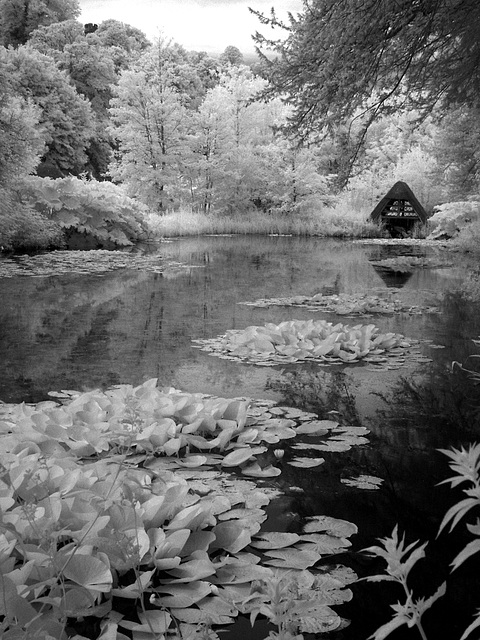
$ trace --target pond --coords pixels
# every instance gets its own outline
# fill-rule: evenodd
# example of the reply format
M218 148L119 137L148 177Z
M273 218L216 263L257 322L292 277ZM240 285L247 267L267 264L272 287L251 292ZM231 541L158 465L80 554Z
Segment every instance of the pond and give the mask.
M321 453L326 463L311 469L292 467L280 460L281 476L270 481L283 495L268 506L267 530L294 531L307 516L321 514L354 522L359 530L349 551L338 559L362 576L377 572L379 567L357 552L390 533L397 522L409 541L430 539L428 556L417 579L420 595L429 596L448 574L448 565L466 540L442 536L435 540L441 518L458 494L436 484L450 475L447 458L437 450L479 440L478 418L471 401L476 390L461 373L451 374L452 361L469 364L478 350L472 341L480 336L480 308L459 293L469 271L459 257L426 244L410 245L285 237L211 237L167 241L126 258L121 268L98 271L73 267L53 273L29 271L35 259L2 258L0 264L0 400L11 403L47 400L49 391L94 389L158 378L158 385L230 398L241 397L265 399L316 413L322 420L338 416L347 424L369 428L368 442L343 451ZM360 363L322 366L315 362L288 363L269 367L223 359L195 347L191 340L209 340L231 329L310 318L351 324L374 323L383 333L394 332L419 341L417 355L391 368ZM390 606L403 596L392 587L362 582L353 586L354 599L342 607L342 615L351 620L350 626L328 636L333 639L362 640L390 618ZM358 317L295 306L252 306L241 303L313 295L380 296L401 301L403 312ZM462 567L452 579L443 607L426 617L435 637L460 637L480 603L471 585L472 573ZM363 476L383 479L379 488L358 486L347 481ZM262 626L252 632L247 621L242 633L259 640L267 634ZM408 257L413 267L394 269L392 259ZM416 637L416 630L403 629L391 638ZM139 255L148 257L147 266L128 260ZM155 267L166 262L170 267L164 270Z

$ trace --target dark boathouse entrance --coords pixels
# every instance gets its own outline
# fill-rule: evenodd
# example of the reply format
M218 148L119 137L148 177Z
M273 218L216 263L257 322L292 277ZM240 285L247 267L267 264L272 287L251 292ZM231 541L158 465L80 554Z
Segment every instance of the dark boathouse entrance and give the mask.
M427 222L427 215L425 210L415 196L410 188L405 182L399 181L393 186L377 205L369 217L374 221L383 224L393 237L407 237L411 235L416 223L422 225Z

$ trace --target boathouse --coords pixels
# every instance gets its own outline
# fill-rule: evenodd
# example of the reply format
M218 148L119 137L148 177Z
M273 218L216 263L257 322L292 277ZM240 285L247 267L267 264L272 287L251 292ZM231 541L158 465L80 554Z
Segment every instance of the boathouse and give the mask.
M396 183L380 201L371 213L370 218L375 222L383 224L393 237L405 237L411 235L414 227L416 223L422 225L427 222L427 215L425 210L413 193L409 186L404 182L400 181Z

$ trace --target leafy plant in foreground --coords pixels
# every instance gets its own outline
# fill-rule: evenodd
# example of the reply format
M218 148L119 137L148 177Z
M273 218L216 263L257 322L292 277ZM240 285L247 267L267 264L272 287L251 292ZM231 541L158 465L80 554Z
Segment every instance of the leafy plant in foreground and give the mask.
M386 573L367 577L366 581L391 581L399 583L403 588L406 597L405 601L392 606L394 614L391 620L380 628L370 637L374 640L383 640L396 629L404 625L417 628L423 640L427 640L427 636L422 624L422 616L436 601L446 593L445 581L431 597L414 600L414 594L408 584L409 573L419 560L425 557L426 543L421 544L417 541L405 546L405 537L399 537L397 525L390 536L380 540L381 545L370 547L364 550L369 555L382 558L387 562ZM474 444L466 448L441 450L450 460L450 467L455 475L442 482L450 484L452 488L467 483L467 488L462 489L466 497L448 510L441 523L439 533L450 524L450 533L473 508L480 506L480 444ZM480 549L480 522L478 518L475 524L467 524L467 529L476 537L462 549L451 564L453 572ZM475 619L464 632L460 640L466 640L480 625L480 609Z
M265 586L288 574L299 587L294 598L296 617L289 622L298 629L338 629L342 618L328 606L349 600L351 591L343 588L357 577L345 567L316 567L321 558L344 552L357 528L353 524L324 516L310 518L300 534L259 533L266 516L263 508L275 492L229 474L233 466L252 477L270 477L272 468L251 462L266 446L319 427L306 415L295 431L295 421L272 416L284 415L286 408L275 407L277 414L268 413L274 403L249 407L249 402L158 389L154 379L139 386L121 385L106 391L52 393L64 403L48 401L32 405L0 405L0 635L3 640L113 640L218 639L213 627L233 623L239 612L265 616L292 596L286 592L270 593ZM315 606L308 600L315 593Z

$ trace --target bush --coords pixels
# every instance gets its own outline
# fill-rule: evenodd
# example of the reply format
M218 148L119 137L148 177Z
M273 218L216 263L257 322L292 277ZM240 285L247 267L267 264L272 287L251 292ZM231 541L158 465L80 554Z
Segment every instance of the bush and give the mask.
M450 202L437 206L434 214L429 222L434 228L428 239L455 238L464 230L463 238L465 242L471 234L472 227L472 223L480 224L480 201L471 200L473 201Z
M100 243L128 246L137 241L149 239L150 230L146 222L147 208L137 201L127 196L122 188L109 182L99 182L95 180L84 180L74 177L69 177L56 179L32 177L26 181L26 198L28 203L41 213L60 226L68 235L77 232L93 237Z
M473 221L462 229L459 232L456 238L452 242L452 246L460 251L475 253L480 253L480 218Z
M64 242L62 229L57 223L47 218L29 206L16 201L12 193L0 188L1 213L0 218L0 247L4 250L37 250L63 246Z

